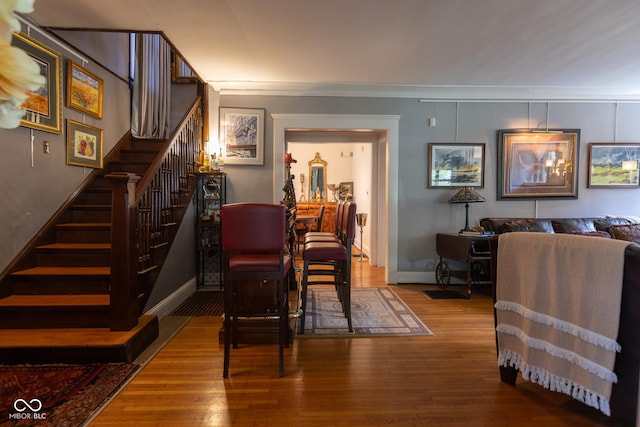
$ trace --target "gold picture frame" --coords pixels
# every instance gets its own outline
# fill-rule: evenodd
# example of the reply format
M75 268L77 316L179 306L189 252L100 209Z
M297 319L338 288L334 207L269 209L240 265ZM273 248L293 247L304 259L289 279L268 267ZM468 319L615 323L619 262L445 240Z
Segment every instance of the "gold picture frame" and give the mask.
M102 79L74 62L67 60L67 67L66 106L99 119L102 119L102 112L104 83Z
M103 130L92 126L90 126L67 118L67 164L79 166L99 169L103 167Z
M45 83L38 91L28 93L29 97L21 106L26 112L20 123L21 126L57 134L62 134L62 121L61 106L62 100L61 55L38 41L24 34L18 33L13 33L11 45L22 50L36 62L40 69L40 73L45 79Z

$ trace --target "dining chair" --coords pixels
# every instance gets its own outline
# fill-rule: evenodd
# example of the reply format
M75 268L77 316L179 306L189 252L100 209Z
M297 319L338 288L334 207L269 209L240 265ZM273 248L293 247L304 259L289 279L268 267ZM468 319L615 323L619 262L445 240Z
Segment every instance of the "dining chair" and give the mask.
M306 226L300 228L296 228L297 236L296 249L299 253L300 246L304 243L305 235L310 232L315 233L322 231L325 208L322 204L319 209L317 218L315 222L308 227Z
M342 218L344 210L345 201L338 201L336 206L335 227L335 232L325 232L321 231L322 227L317 231L310 231L304 234L304 243L315 241L341 241L341 237L342 229L341 231Z
M222 234L224 298L224 360L223 377L228 379L230 352L232 342L234 349L238 347L238 331L239 319L278 319L279 375L284 377L284 349L289 343L289 324L288 275L291 268L291 256L287 251L286 211L284 206L258 203L236 203L224 205L221 212ZM266 282L275 282L275 293L264 306L246 303L242 296L259 292L259 288L269 288Z
M301 289L300 293L302 313L300 317L299 328L299 334L304 334L308 287L314 285L321 285L334 284L344 314L346 318L349 332L353 332L351 313L351 251L356 232L356 214L357 206L355 202L345 202L342 211L340 224L341 234L341 241L313 241L305 242L303 253L303 267ZM329 280L322 278L329 276ZM312 281L311 276L316 276Z

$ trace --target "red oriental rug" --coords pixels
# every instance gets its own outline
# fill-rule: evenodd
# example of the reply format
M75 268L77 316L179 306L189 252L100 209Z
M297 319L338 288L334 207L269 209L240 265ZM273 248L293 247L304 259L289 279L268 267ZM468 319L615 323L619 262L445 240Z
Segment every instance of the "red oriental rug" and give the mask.
M137 369L139 365L120 363L110 363L106 364L64 365L0 366L0 426L29 426L33 425L80 426L111 396L116 392Z

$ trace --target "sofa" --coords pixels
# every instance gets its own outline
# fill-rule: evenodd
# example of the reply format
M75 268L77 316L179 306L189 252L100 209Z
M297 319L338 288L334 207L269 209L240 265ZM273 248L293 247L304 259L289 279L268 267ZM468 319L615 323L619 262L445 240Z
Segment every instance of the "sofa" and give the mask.
M610 403L612 416L624 422L635 423L639 397L640 359L640 335L637 331L640 327L640 253L640 244L630 244L626 249L624 259L622 293L617 342L622 346L622 351L616 355L615 370L619 380L613 387ZM548 218L544 219L522 218L483 218L479 223L488 231L492 231L499 235L514 231L580 234L619 239L640 243L640 225L635 218L611 217L587 217L583 218ZM496 302L496 288L501 285L496 282L499 246L500 238L489 239L491 254L491 273L493 285L494 302ZM515 385L518 370L513 367L500 366L500 378L505 383ZM505 283L501 286L512 286L512 283ZM494 312L497 327L497 316L495 308ZM498 337L498 332L496 332L496 344Z
M545 218L489 217L481 219L479 223L484 230L500 234L507 232L535 232L558 233L591 235L601 237L610 237L640 243L640 218L617 216L606 216L602 217Z

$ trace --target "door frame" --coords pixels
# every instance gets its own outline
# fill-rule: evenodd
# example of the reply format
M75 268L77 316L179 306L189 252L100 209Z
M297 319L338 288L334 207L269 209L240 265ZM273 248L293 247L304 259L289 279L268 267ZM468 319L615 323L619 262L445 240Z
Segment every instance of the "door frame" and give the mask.
M376 186L378 194L374 198L376 218L370 218L377 223L376 243L372 240L372 254L376 263L380 260L384 259L385 275L385 283L390 284L396 284L398 272L398 173L399 115L362 115L312 114L271 114L273 121L273 152L274 156L273 179L273 189L283 188L285 169L284 165L286 141L285 130L317 129L348 130L368 129L386 133L386 137L377 142L377 161L373 168L378 170ZM273 203L280 203L284 195L283 191L274 191L273 198ZM379 253L379 249L383 249L383 254Z

